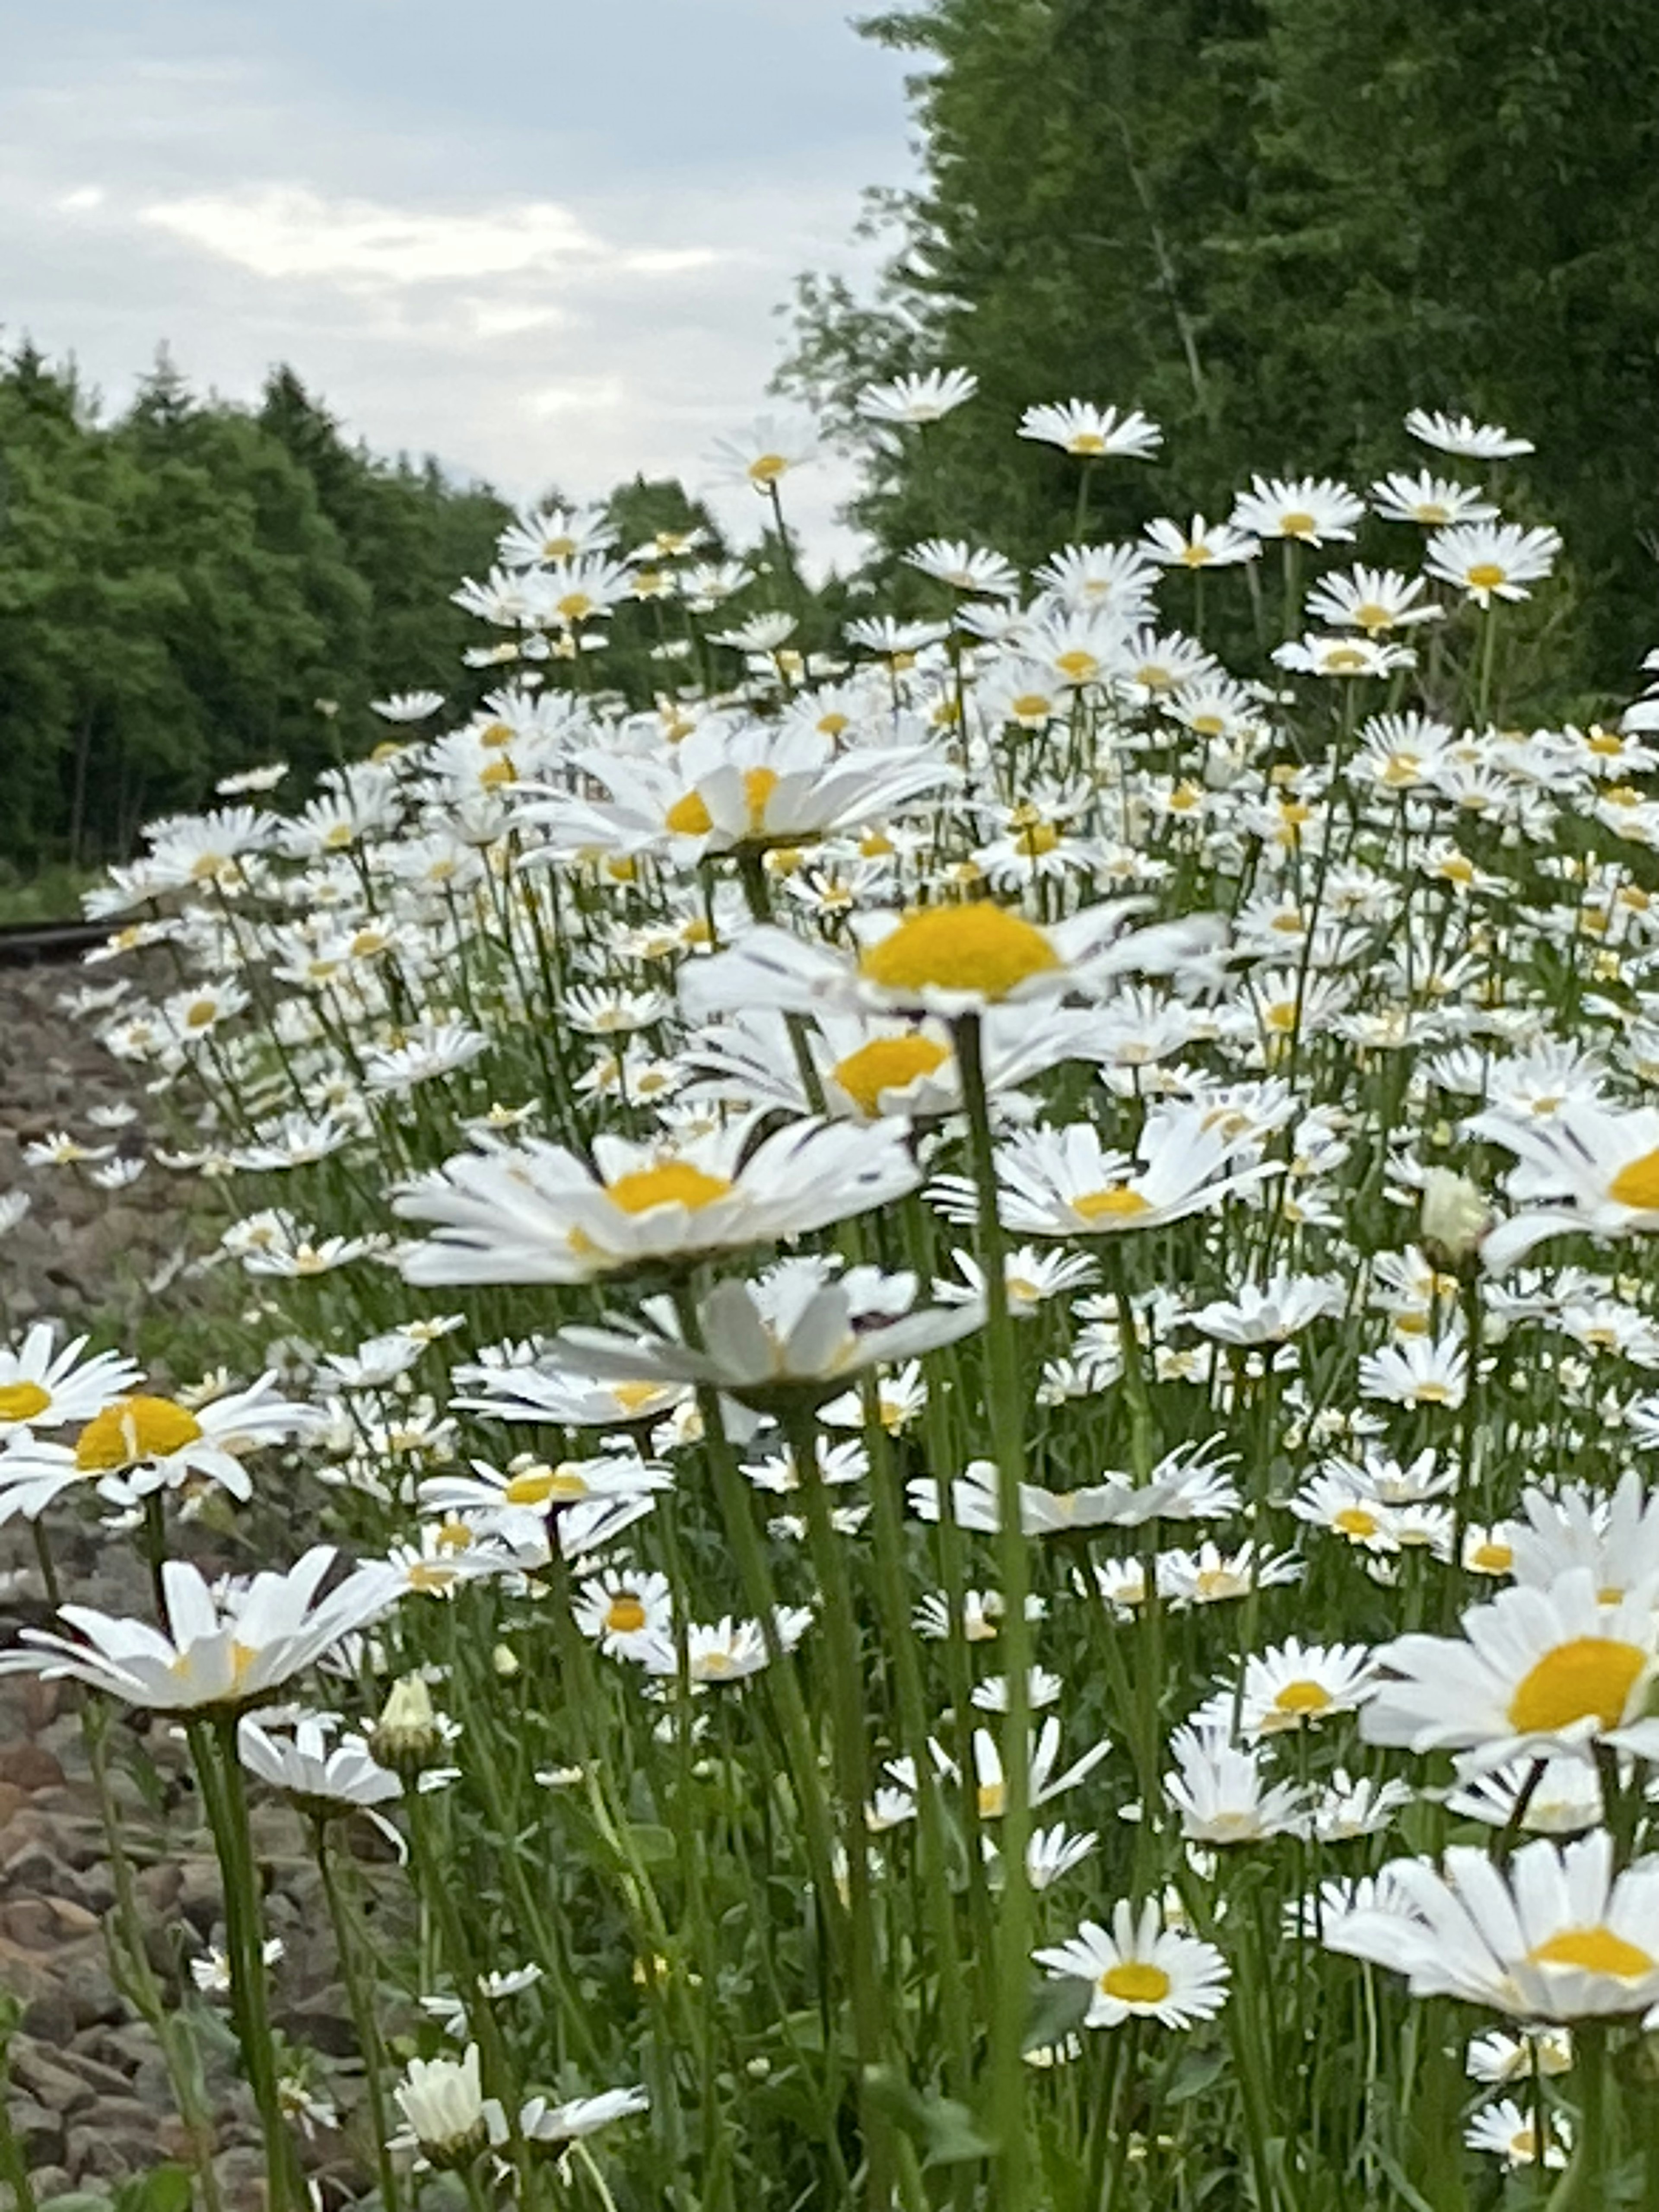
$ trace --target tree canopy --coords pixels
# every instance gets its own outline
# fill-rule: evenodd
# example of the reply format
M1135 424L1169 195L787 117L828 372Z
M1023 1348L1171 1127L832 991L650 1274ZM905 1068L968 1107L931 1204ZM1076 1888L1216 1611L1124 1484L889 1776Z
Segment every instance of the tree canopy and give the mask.
M867 20L865 34L918 56L911 88L924 168L916 190L874 200L870 220L893 248L873 298L821 277L804 280L786 385L845 417L864 381L942 362L972 368L981 383L975 404L876 459L859 515L890 550L943 527L1028 556L1063 532L1076 472L1065 456L987 433L1032 403L1073 397L1142 407L1167 426L1172 461L1127 489L1123 514L1221 506L1253 470L1366 471L1400 460L1400 418L1411 405L1448 406L1507 422L1538 441L1526 482L1577 561L1585 614L1574 650L1616 684L1654 641L1659 486L1659 15L1644 0L1608 0L1592 10L1523 0L1502 9L1389 0L928 0Z
M0 732L8 773L0 783L0 858L18 869L123 854L142 819L206 802L219 775L276 756L313 768L331 757L339 732L379 693L419 685L453 687L469 623L448 598L462 572L485 568L507 510L486 488L452 484L434 462L385 461L351 442L289 368L273 370L257 410L197 397L164 353L125 412L105 421L71 366L52 365L26 343L0 362Z

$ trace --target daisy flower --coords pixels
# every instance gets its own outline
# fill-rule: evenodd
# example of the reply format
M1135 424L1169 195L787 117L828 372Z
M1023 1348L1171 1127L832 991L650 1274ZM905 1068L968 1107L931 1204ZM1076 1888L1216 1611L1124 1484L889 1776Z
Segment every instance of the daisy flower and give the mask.
M1391 473L1370 485L1373 508L1382 519L1415 524L1425 529L1439 529L1457 524L1490 522L1498 519L1500 508L1477 490L1425 470L1413 476L1402 471Z
M1229 526L1255 538L1291 540L1317 547L1330 540L1351 540L1364 511L1364 502L1346 486L1330 478L1269 479L1255 474L1249 491L1237 495Z
M1364 1646L1304 1644L1293 1636L1281 1644L1246 1657L1240 1692L1224 1690L1207 1703L1194 1718L1202 1723L1224 1712L1230 1719L1237 1703L1239 1729L1247 1736L1260 1737L1297 1730L1364 1705L1376 1689L1372 1653Z
M240 1501L251 1498L252 1486L242 1459L252 1451L286 1439L313 1439L325 1427L326 1416L318 1409L284 1400L276 1390L274 1370L248 1388L189 1407L176 1400L143 1393L113 1397L82 1429L73 1446L48 1443L20 1431L0 1456L0 1521L17 1512L33 1519L52 1498L79 1481L92 1481L109 1501L124 1504L195 1479L216 1482Z
M139 1709L178 1712L238 1710L259 1702L319 1659L332 1644L381 1615L394 1596L388 1574L380 1565L360 1566L322 1596L319 1595L338 1556L331 1546L309 1549L286 1573L262 1572L246 1584L216 1595L196 1568L178 1559L163 1562L161 1573L167 1632L75 1604L59 1607L59 1617L77 1636L25 1629L22 1641L31 1648L0 1656L0 1672L32 1672L52 1680L70 1676Z
M763 495L771 494L786 474L817 458L817 441L805 424L769 416L758 418L742 433L714 441L709 459L721 482L749 485Z
M1489 608L1494 597L1512 601L1528 598L1528 586L1550 574L1562 546L1559 533L1550 527L1528 529L1515 525L1456 525L1433 533L1429 541L1425 561L1425 574L1462 588L1481 608Z
M1115 405L1103 409L1081 400L1030 406L1023 414L1017 434L1024 439L1051 444L1073 455L1084 458L1110 456L1150 459L1162 444L1163 430L1137 409L1122 414Z
M1407 433L1420 442L1459 458L1488 459L1517 457L1536 450L1532 441L1510 434L1505 427L1480 424L1468 415L1458 416L1413 408L1403 419Z
M972 398L978 389L978 378L969 369L956 368L903 374L893 380L865 386L855 399L856 412L866 420L896 425L921 426L936 421Z
M83 1361L81 1356L89 1339L82 1334L54 1351L56 1332L49 1322L32 1323L19 1347L0 1350L0 1438L15 1431L90 1421L116 1399L128 1394L141 1376L135 1363L113 1352L99 1352Z
M1516 1157L1508 1181L1510 1194L1523 1210L1491 1231L1482 1244L1482 1263L1490 1273L1502 1273L1547 1237L1579 1231L1606 1238L1659 1231L1659 1109L1643 1107L1624 1113L1597 1103L1574 1100L1547 1116L1497 1108L1475 1115L1467 1125L1472 1135L1502 1145Z
M1357 566L1349 573L1323 576L1308 597L1307 613L1336 629L1360 629L1374 638L1392 629L1443 618L1443 610L1433 603L1419 604L1425 585L1423 577L1408 577L1392 569L1382 570Z
M1033 1956L1055 1978L1077 1978L1092 1985L1085 2027L1115 2027L1129 2018L1152 2018L1166 2027L1185 2029L1218 2013L1224 2005L1230 1970L1220 1953L1209 1943L1164 1926L1158 1900L1148 1898L1137 1913L1127 1900L1114 1907L1110 1930L1087 1920L1066 1942L1039 1950Z
M1226 524L1207 524L1201 514L1194 515L1185 528L1170 518L1155 518L1146 526L1142 542L1151 559L1164 567L1184 567L1192 570L1243 563L1256 558L1261 550L1259 538Z
M1383 1680L1362 1717L1362 1732L1369 1742L1407 1746L1418 1753L1443 1748L1467 1753L1468 1771L1498 1766L1516 1757L1587 1756L1599 1741L1624 1747L1644 1757L1659 1754L1659 1721L1644 1720L1647 1690L1659 1657L1659 1635L1651 1584L1603 1606L1590 1571L1576 1567L1546 1588L1511 1588L1463 1613L1462 1638L1410 1633L1379 1648L1376 1656Z
M1139 1161L1104 1146L1092 1123L1019 1133L996 1152L1000 1215L1005 1225L1016 1234L1082 1237L1156 1228L1212 1206L1279 1171L1277 1161L1237 1164L1240 1153L1258 1145L1254 1127L1229 1131L1221 1117L1202 1105L1170 1104L1149 1110L1138 1145ZM950 1219L971 1219L976 1205L975 1186L965 1177L944 1177L929 1192Z
M752 1407L764 1408L801 1395L813 1400L835 1396L850 1376L872 1365L901 1361L959 1339L980 1326L983 1310L975 1304L915 1310L916 1279L860 1267L832 1279L820 1261L786 1261L754 1282L733 1279L717 1285L698 1308L698 1342L690 1346L680 1336L671 1309L653 1302L653 1334L629 1335L580 1327L567 1328L552 1340L544 1356L547 1364L598 1377L653 1378L711 1384Z
M610 1656L630 1659L641 1656L649 1640L672 1637L672 1597L668 1578L659 1572L609 1568L579 1584L572 1600L572 1612L581 1632Z
M902 1195L920 1182L899 1122L867 1125L806 1121L775 1133L744 1158L748 1132L738 1125L671 1152L605 1134L594 1139L594 1169L567 1148L532 1139L514 1146L485 1141L399 1191L394 1205L404 1218L436 1224L434 1233L404 1251L399 1265L410 1283L579 1283L649 1264L676 1262L771 1241L844 1218Z
M1540 2163L1549 2170L1565 2168L1572 2139L1570 2124L1562 2115L1552 2114L1546 2123L1547 2134L1540 2158L1537 2132L1533 2119L1524 2115L1514 2099L1504 2099L1480 2107L1471 2118L1462 2137L1468 2148L1498 2156L1510 2169Z
M1520 2021L1559 2022L1640 2014L1659 1999L1659 1859L1642 1859L1615 1873L1613 1839L1605 1829L1561 1847L1544 1838L1524 1845L1504 1869L1480 1850L1452 1846L1440 1868L1423 1860L1395 1861L1386 1869L1389 1899L1338 1919L1324 1932L1327 1947L1405 1974L1413 1996L1449 1995Z
M1305 1834L1308 1822L1305 1790L1295 1785L1267 1782L1259 1750L1236 1747L1219 1731L1187 1726L1175 1731L1170 1747L1179 1771L1164 1776L1164 1793L1181 1815L1181 1832L1185 1841L1218 1846L1247 1844L1282 1833Z
M1217 917L1199 915L1132 932L1126 927L1141 906L1134 900L1101 902L1046 928L988 900L929 907L902 915L860 917L856 962L769 925L750 929L727 950L686 970L681 982L682 1004L693 1018L746 1005L810 1012L821 1005L957 1018L1000 1005L1027 1004L1097 992L1121 973L1164 973L1213 949L1225 929Z

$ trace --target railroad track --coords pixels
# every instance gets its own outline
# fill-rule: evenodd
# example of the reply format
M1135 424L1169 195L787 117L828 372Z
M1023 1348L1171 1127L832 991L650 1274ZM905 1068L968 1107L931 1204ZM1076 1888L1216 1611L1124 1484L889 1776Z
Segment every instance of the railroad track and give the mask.
M25 966L72 961L108 938L112 930L109 923L77 918L57 921L29 921L0 925L0 967Z

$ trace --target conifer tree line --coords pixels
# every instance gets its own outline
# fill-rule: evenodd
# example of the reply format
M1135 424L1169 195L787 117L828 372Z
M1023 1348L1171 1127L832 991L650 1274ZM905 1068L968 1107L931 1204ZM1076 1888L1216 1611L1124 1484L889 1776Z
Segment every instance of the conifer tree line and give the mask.
M301 771L366 749L367 701L397 689L454 686L470 623L448 597L463 573L483 574L507 509L487 488L453 484L434 461L380 460L350 441L291 369L273 370L255 408L195 396L164 355L125 412L105 420L70 366L52 364L26 342L0 361L0 865L20 875L52 863L84 864L125 854L141 822L209 802L219 775L280 757Z
M935 363L963 364L981 379L975 403L876 459L860 516L890 550L943 531L1029 559L1070 528L1077 465L1007 434L1027 404L1073 398L1142 408L1166 427L1165 463L1117 475L1092 535L1129 535L1149 513L1217 514L1253 471L1338 471L1354 480L1402 460L1400 421L1409 406L1449 407L1510 425L1538 442L1522 489L1504 485L1505 512L1558 525L1573 562L1574 606L1547 647L1563 685L1627 685L1659 623L1659 11L1647 0L1514 0L1499 9L1462 0L910 0L862 23L864 34L917 58L910 88L922 167L915 191L872 198L869 221L889 245L884 278L867 297L830 277L804 281L785 386L847 421L863 383Z

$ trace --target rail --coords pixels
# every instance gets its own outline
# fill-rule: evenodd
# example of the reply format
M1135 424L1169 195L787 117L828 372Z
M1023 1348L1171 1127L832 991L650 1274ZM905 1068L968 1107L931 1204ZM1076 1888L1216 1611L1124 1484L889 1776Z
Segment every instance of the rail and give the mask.
M0 967L28 966L74 959L110 937L112 924L101 921L89 921L78 917L66 921L33 921L0 925Z

